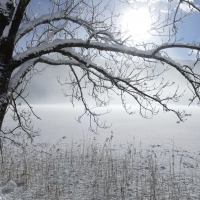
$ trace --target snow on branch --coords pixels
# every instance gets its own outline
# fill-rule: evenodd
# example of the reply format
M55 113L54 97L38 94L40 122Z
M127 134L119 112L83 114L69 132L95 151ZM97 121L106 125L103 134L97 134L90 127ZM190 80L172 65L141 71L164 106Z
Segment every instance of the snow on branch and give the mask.
M73 17L68 15L67 16L65 11L59 11L54 13L43 15L40 17L34 20L32 20L28 22L23 25L22 26L18 31L16 36L15 43L17 43L20 38L31 31L36 27L42 24L46 24L51 22L52 21L57 21L63 19L67 21L71 21L85 27L88 29L93 31L92 27L85 21L77 17Z
M12 0L1 0L0 5L0 13L4 15L5 17L9 17L7 11L6 13L8 6L8 5L12 5L13 4Z
M153 51L153 53L154 55L160 51L165 49L174 48L184 48L192 50L200 50L200 46L194 44L186 43L170 43L172 44L168 43L164 43L166 44L163 44L159 46L156 47Z
M15 15L18 8L18 7L13 5L13 1L11 0L4 0L0 2L0 14L4 15L4 16L6 19L6 24L1 18L2 22L1 20L1 26L7 25L4 28L3 35L1 32L0 35L3 39L4 38L8 36L13 20ZM14 13L13 11L14 9Z
M16 63L20 63L19 62L23 63L29 60L45 54L53 52L58 51L64 48L75 47L92 48L104 51L109 51L122 53L143 58L153 59L161 61L166 63L176 68L186 79L190 80L190 78L187 74L183 72L182 67L181 65L170 58L165 56L163 56L158 52L162 49L170 48L174 47L191 48L198 48L194 45L186 44L168 44L170 45L165 44L157 47L156 49L148 51L140 50L134 47L129 47L125 45L111 44L107 43L95 42L91 42L89 43L83 40L79 39L66 39L68 40L61 39L57 39L50 43L43 43L43 45L38 47L33 47L20 54L16 55L13 59Z
M33 59L39 56L45 55L45 54L61 50L61 49L71 47L75 47L92 48L104 51L109 51L122 53L143 58L146 58L158 60L166 63L172 66L178 70L187 80L191 81L189 75L188 75L182 70L182 66L178 63L177 63L169 57L163 56L159 53L157 53L159 50L172 47L174 46L177 47L188 47L188 48L193 45L186 44L188 45L180 44L162 45L156 49L150 51L138 50L137 48L133 47L129 47L124 45L112 44L97 42L92 42L88 44L86 41L79 39L70 39L66 40L62 39L57 39L50 43L43 43L43 45L38 47L33 47L29 49L24 52L17 55L13 58L14 62L18 63L18 66L20 62L23 63L31 59Z
M40 57L33 59L30 60L21 65L17 71L12 75L9 85L9 89L10 91L18 85L18 84L21 80L27 73L36 63L40 62L52 65L69 65L80 66L80 63L76 61L70 60L54 60L49 58L45 56L41 56L43 57Z
M68 47L77 47L90 48L94 48L99 50L108 51L118 52L140 57L148 58L152 58L152 53L149 51L138 50L138 49L134 47L130 47L123 45L112 44L97 42L92 42L88 44L87 42L81 39L66 39L68 40L62 39L57 39L50 43L43 43L43 45L38 47L33 47L29 49L22 53L17 54L19 55L14 56L13 60L16 62L25 62L30 59L49 53Z
M32 67L37 63L39 58L36 58L29 60L21 65L18 70L17 68L16 71L12 76L9 83L9 91L12 91L16 86L17 88L17 85L21 83L21 80L27 72Z
M67 65L80 66L80 63L76 61L72 60L57 60L51 59L45 56L41 56L43 57L40 57L38 61L44 63L51 65Z

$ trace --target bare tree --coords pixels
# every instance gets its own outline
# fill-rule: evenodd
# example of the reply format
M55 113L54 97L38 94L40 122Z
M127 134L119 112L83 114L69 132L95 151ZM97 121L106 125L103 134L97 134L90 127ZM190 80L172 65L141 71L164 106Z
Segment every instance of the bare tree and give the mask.
M185 48L195 52L197 57L193 64L196 65L199 61L199 52L200 48L198 43L181 43L176 36L178 32L178 24L188 16L200 11L199 7L189 0L179 0L175 10L170 8L173 1L169 1L165 18L158 15L156 19L151 8L150 11L152 18L152 25L149 31L153 38L160 38L161 42L141 43L135 44L132 37L128 37L127 34L121 31L117 24L118 17L115 13L112 7L113 4L103 0L53 0L49 1L49 12L40 11L40 4L34 13L29 6L32 0L2 0L0 3L0 125L1 133L0 137L7 137L6 133L13 133L15 129L6 131L2 129L3 120L8 109L12 109L15 113L13 117L19 123L16 128L20 128L28 134L33 130L30 118L30 114L23 110L20 114L16 101L19 97L28 104L33 113L32 109L23 95L24 90L34 73L34 66L38 63L45 63L51 65L65 65L69 70L69 80L62 84L70 85L71 93L66 93L73 105L75 99L82 102L85 108L85 114L89 116L91 121L94 120L98 126L104 127L104 124L98 124L98 116L88 104L85 95L85 90L89 87L89 94L94 100L97 107L107 107L114 94L120 95L123 106L128 113L133 114L127 105L126 98L128 96L132 97L133 103L137 103L140 108L140 114L144 117L150 117L158 112L157 105L161 106L166 111L171 111L175 113L181 122L185 120L186 112L173 109L169 106L171 102L177 102L182 95L176 87L173 93L167 94L164 92L175 83L163 80L163 74L167 73L169 67L174 68L184 79L192 93L189 104L195 101L199 104L200 96L199 90L200 82L200 75L193 70L193 66L189 66L178 63L168 55L167 50L175 48ZM126 4L133 7L133 12L137 1L133 1L123 0ZM182 4L187 5L190 10L186 14L180 10ZM54 52L57 56L57 59L52 59L49 55ZM162 63L163 69L156 70L158 65ZM100 65L97 59L102 59L105 63Z

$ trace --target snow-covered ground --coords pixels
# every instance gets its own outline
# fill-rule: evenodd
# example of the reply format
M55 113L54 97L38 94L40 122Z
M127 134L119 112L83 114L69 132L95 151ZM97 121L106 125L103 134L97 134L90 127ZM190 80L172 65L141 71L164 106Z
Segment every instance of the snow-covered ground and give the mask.
M187 199L200 199L200 154L199 143L200 139L199 134L199 111L193 108L192 115L185 124L177 124L173 115L159 115L150 120L145 120L136 115L131 118L126 115L118 108L113 110L113 114L104 117L107 122L113 122L113 126L107 130L100 130L100 135L88 134L87 136L86 128L88 128L87 119L82 121L82 124L77 124L73 118L79 114L79 109L72 110L68 107L63 107L35 106L35 111L43 119L35 123L36 127L41 128L41 135L34 138L35 143L26 145L27 139L23 141L24 147L23 149L12 146L14 145L4 143L3 160L2 164L0 155L0 200L7 200L62 199L77 200L92 199L96 200L127 199L170 199L174 200L178 199L182 200ZM7 117L4 124L11 128L12 122ZM15 139L22 138L19 134Z
M126 146L119 146L112 144L112 137L107 139L104 145L100 145L93 139L86 139L66 145L64 137L55 145L50 146L46 144L34 145L27 146L22 150L18 148L9 148L9 145L4 148L4 164L1 163L0 174L0 200L9 200L56 199L74 199L78 200L91 199L99 200L112 199L182 199L200 199L200 151L196 152L190 152L182 150L172 149L167 149L160 145L151 145L147 150L132 143Z

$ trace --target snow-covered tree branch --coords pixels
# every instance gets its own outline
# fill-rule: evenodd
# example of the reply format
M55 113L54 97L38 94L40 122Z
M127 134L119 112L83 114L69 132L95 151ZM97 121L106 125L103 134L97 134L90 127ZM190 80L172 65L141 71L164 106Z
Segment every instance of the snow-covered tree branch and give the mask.
M176 80L169 81L164 78L171 68L184 78L191 92L191 97L188 101L188 104L196 103L199 104L200 96L200 74L195 69L198 64L200 47L198 41L181 41L181 33L179 33L179 24L188 17L199 12L199 5L194 4L194 2L185 0L169 1L166 5L165 11L156 13L147 3L151 19L151 25L148 31L151 38L147 41L137 41L119 26L120 16L114 9L114 3L125 4L127 7L132 8L132 12L136 12L134 6L141 3L136 1L112 1L109 3L103 0L94 1L88 0L52 0L47 3L41 2L50 8L48 11L40 10L40 6L38 3L38 9L30 11L29 5L33 5L33 1L29 0L3 0L0 4L0 19L2 22L0 25L0 128L2 133L6 134L2 127L3 120L7 110L10 108L17 114L13 118L18 121L21 128L28 134L32 131L31 121L26 118L27 113L20 115L16 101L19 97L31 108L23 94L26 87L34 73L34 68L36 64L43 63L54 66L65 65L69 70L69 74L70 80L62 84L70 85L71 93L65 93L71 100L73 105L76 100L81 101L85 109L85 114L89 115L91 121L94 120L98 126L105 127L105 124L99 124L98 120L99 114L95 113L88 104L84 91L90 87L89 95L95 101L93 106L102 107L107 107L116 94L120 97L122 105L129 114L133 113L127 104L127 96L132 98L132 103L140 106L140 114L144 117L151 117L159 112L157 106L161 106L166 111L171 111L175 113L180 121L184 121L187 114L183 111L176 110L171 108L170 103L177 102L183 95L183 91L179 91L179 84L175 85ZM177 61L170 52L173 50L183 50L190 51L197 56L190 66ZM53 59L50 55L56 55L58 59ZM91 123L91 130L94 130ZM10 133L14 133L11 129ZM105 62L100 62L99 59Z

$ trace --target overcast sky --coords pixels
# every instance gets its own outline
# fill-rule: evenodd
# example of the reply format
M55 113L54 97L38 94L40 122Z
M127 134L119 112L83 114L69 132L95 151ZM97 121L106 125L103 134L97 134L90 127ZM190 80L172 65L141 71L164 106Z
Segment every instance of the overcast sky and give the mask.
M154 10L154 14L153 19L157 16L158 11L160 11L162 17L166 14L166 12L174 10L177 5L178 0L172 1L171 6L169 11L168 8L168 0L137 0L138 3L134 5L135 10L133 10L125 4L121 3L118 1L112 1L111 6L115 6L115 11L123 14L117 21L118 25L124 30L129 29L130 31L129 33L136 42L144 40L149 41L159 42L159 41L145 32L151 28L151 23L148 10ZM67 67L62 66L58 67L48 66L42 73L42 75L35 75L30 83L27 88L27 92L29 92L28 100L32 103L40 103L38 104L47 103L69 103L69 99L64 96L62 90L67 90L67 87L61 87L57 80L58 76L59 78L64 81L68 71ZM178 26L179 32L177 36L178 39L182 39L182 42L188 43L195 42L199 42L200 36L199 38L200 28L199 24L200 20L200 14L196 12L190 16L183 20L183 22ZM189 50L179 50L175 49L169 52L169 55L173 55L176 59L183 60L190 60L194 59L194 56L188 56ZM174 72L169 72L169 76L179 81L180 83L180 87L183 91L186 86L184 80L177 74L172 73ZM50 1L48 0L41 0L41 10L39 15L48 12ZM34 11L38 8L39 4L38 5L39 0L32 0L30 4L30 9ZM190 10L186 4L180 7L183 12L189 12ZM194 0L194 4L195 3L200 5L200 0ZM186 100L183 100L179 103L186 104ZM114 100L113 103L119 103L119 100ZM186 93L187 99L189 94L190 93ZM196 71L200 71L198 67ZM185 61L188 63L190 61Z

